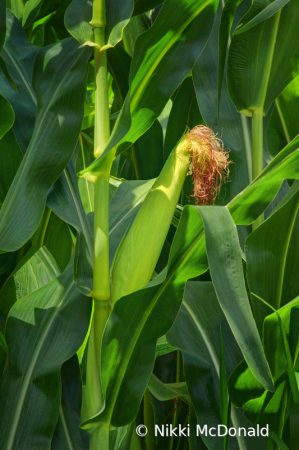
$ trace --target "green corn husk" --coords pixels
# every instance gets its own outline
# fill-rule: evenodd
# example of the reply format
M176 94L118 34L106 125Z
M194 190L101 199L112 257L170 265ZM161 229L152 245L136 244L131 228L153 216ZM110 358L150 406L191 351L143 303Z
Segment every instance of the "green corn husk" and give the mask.
M154 185L148 194L137 215L126 237L122 243L116 256L113 267L112 276L112 302L113 304L122 297L140 289L146 285L150 280L156 265L169 229L171 224L172 219L190 164L190 153L186 147L185 141L181 141L178 145L171 153Z
M200 125L188 132L177 146L171 153L153 187L147 196L126 237L120 246L116 255L112 271L112 284L111 288L112 300L112 305L122 297L143 288L150 280L156 265L169 229L171 222L189 167L191 168L194 187L194 196L197 203L202 205L213 204L220 189L221 183L229 176L229 168L228 153L223 147L223 143L208 127Z

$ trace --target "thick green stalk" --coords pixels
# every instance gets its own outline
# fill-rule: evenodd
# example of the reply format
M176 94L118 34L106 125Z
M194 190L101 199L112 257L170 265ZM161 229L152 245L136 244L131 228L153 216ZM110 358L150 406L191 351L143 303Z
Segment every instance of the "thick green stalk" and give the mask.
M107 56L106 51L100 51L100 48L105 45L105 27L101 28L95 28L94 33L95 42L97 45L94 52L95 64L95 119L94 142L94 155L97 159L103 153L109 138L110 133L109 110L109 93L107 63Z
M94 220L94 267L93 290L93 296L94 300L105 301L109 301L110 297L109 261L109 173L102 172L95 182L95 200L94 207L95 211Z
M92 416L104 407L104 401L102 392L100 372L100 362L102 339L104 331L110 312L110 287L109 264L109 178L113 155L103 160L105 162L95 181L94 200L94 259L93 292L94 306L92 324L89 338L88 349L86 383L86 404L88 417ZM93 0L93 17L91 23L94 27L95 55L95 119L94 142L94 155L96 159L103 154L110 135L108 87L107 70L107 58L106 51L100 51L105 44L105 27L106 23L105 10L105 0ZM99 427L91 434L90 443L90 450L109 450L109 427Z
M253 112L252 125L252 152L253 150L252 157L252 178L253 180L259 176L263 169L263 110L256 110ZM253 225L253 229L255 229L262 223L264 218L263 214L257 218Z
M104 450L109 449L109 427L103 426L102 426L98 428L92 433L90 440L90 450Z

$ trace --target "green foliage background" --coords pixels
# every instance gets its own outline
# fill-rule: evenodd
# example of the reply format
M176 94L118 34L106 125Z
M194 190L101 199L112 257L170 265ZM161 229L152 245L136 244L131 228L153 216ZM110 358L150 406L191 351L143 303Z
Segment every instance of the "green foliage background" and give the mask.
M94 35L91 0L0 0L0 412L0 450L87 450L93 427L110 421L109 450L236 450L298 449L298 392L299 196L299 93L298 0L220 0L106 0L105 49L108 61L109 117L112 133L102 157L93 157L95 129ZM105 404L93 417L88 417L85 403L87 346L92 310L93 267L94 179L104 160L116 149L109 181L109 258L111 268L119 247L167 158L187 129L201 124L211 127L230 152L230 174L213 206L196 206L191 176L187 177L151 281L145 287L118 300L105 327L101 351L101 380ZM270 437L193 437L154 437L154 424L189 424L192 431L196 425L244 427L269 426ZM144 423L149 431L145 438L137 437L135 427ZM153 218L159 227L159 209Z

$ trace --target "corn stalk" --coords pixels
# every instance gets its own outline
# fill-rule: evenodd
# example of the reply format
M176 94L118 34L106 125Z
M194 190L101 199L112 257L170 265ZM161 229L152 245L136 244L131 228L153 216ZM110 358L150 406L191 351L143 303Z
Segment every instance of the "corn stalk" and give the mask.
M93 315L88 347L86 385L86 396L87 416L91 417L104 407L104 401L102 391L100 375L100 361L102 338L106 323L109 317L110 309L109 249L109 178L113 154L105 162L95 178L94 231L94 264L93 287ZM103 154L110 135L109 113L107 59L106 51L100 51L105 44L105 33L106 21L105 0L93 0L93 14L91 23L94 28L94 36L95 48L94 52L95 66L95 119L94 142L94 155L96 159ZM105 450L109 448L109 427L100 427L92 432L90 443L90 450L101 449Z

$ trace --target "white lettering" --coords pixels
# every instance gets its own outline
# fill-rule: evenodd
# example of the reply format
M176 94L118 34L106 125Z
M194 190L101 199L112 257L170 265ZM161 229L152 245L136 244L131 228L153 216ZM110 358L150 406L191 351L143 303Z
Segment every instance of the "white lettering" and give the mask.
M248 436L254 436L256 435L256 431L253 427L249 427L251 428L248 428Z
M169 436L173 436L173 435L177 437L176 431L177 429L177 427L173 428L173 427L174 426L170 425L170 432Z
M164 436L164 425L162 425L162 431L157 424L156 426L155 424L155 436L159 435L156 433L160 433L161 436Z
M201 434L205 434L206 437L207 435L207 425L204 425L202 430L201 428L198 424L197 426L197 436L199 436L199 432Z
M184 431L187 430L187 427L182 428L180 423L179 426L179 436L183 436L187 437L188 435L188 431L186 435Z
M228 432L228 428L226 426L221 424L222 425L218 425L218 436L226 436ZM221 427L224 428L224 432L222 435L221 431Z
M261 428L261 435L265 437L265 436L269 436L269 425L265 425L267 426L263 428ZM263 431L263 430L265 430L265 435Z
M235 428L229 428L229 435L232 436L236 436L236 432L237 433Z
M241 436L241 429L243 432L243 436L246 436L246 429L244 427L240 427L238 430L238 435Z

